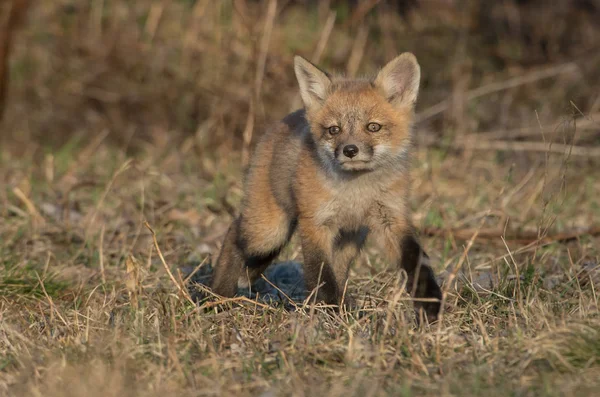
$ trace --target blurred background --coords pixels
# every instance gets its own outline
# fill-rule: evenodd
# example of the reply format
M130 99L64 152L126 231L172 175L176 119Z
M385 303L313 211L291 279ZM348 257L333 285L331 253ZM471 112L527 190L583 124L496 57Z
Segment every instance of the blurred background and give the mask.
M179 264L190 252L215 254L242 195L242 173L254 144L267 125L301 106L293 68L293 56L298 53L329 71L337 71L352 76L371 74L402 51L412 51L422 67L421 91L416 111L417 144L413 196L415 224L428 236L451 233L450 240L436 239L433 244L458 250L456 239L471 238L473 228L485 226L491 240L507 233L521 242L533 242L549 233L566 232L577 235L598 230L600 175L600 0L514 0L492 1L454 0L363 0L359 1L267 0L65 0L45 1L13 0L0 2L1 18L0 185L0 214L15 224L5 232L18 245L22 234L45 239L37 251L18 248L42 261L45 250L71 241L82 242L92 268L98 263L95 249L103 247L102 233L123 239L104 243L104 249L112 249L117 265L125 252L145 251L149 235L140 221L147 220L158 229L168 255ZM71 261L81 261L79 250L65 255Z
M417 110L420 144L460 148L465 139L479 132L488 146L507 144L492 141L542 140L540 126L552 133L562 121L587 118L579 130L578 145L599 144L598 125L588 121L600 112L600 0L514 0L492 1L454 0L262 0L140 0L45 1L9 0L1 4L4 47L9 37L13 40L10 50L2 52L7 65L0 137L2 144L17 143L15 150L27 143L59 147L76 138L80 143L106 133L106 141L132 152L147 144L177 144L187 139L198 154L240 152L259 136L265 123L278 119L300 104L292 64L294 54L299 54L329 70L336 70L352 76L371 73L403 50L415 53L422 67L422 89Z

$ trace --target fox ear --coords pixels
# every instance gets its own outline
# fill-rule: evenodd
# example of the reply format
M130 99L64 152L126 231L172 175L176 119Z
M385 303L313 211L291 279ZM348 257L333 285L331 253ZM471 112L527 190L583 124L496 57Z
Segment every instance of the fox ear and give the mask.
M375 80L375 85L381 89L389 102L395 106L399 107L408 106L414 106L417 98L420 80L420 67L414 55L407 52L398 56L383 67L383 68L378 74Z
M294 61L294 67L296 76L299 84L301 96L305 106L307 108L322 104L326 98L331 81L327 74L305 59L299 56L295 56Z

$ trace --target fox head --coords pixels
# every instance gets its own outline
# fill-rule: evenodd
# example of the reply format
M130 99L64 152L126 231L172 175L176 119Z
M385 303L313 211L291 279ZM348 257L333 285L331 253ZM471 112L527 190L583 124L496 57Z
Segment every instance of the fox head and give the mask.
M306 111L306 116L320 158L331 167L345 172L360 171L370 171L395 164L405 159L411 143L410 131L418 92L420 77L420 68L414 55L410 53L403 53L383 67L374 79L349 79L331 76L300 56L295 56L295 72L300 88L300 92Z

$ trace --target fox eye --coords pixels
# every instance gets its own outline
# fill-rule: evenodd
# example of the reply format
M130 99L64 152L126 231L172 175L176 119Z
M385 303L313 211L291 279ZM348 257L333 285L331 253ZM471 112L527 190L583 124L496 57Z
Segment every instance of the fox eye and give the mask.
M380 124L372 122L373 123L369 123L367 126L368 131L373 132L378 132L381 128L382 127Z
M341 132L341 128L338 126L332 126L328 128L328 130L329 134L334 135L336 135L340 133Z

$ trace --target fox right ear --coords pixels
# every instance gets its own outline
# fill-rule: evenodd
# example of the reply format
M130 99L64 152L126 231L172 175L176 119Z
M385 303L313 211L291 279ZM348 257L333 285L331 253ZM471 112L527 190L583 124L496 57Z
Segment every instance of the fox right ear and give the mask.
M381 89L389 102L398 107L410 107L414 106L418 94L420 79L420 68L415 56L411 53L403 53L383 67L375 79L375 85Z
M295 72L299 85L302 99L306 108L310 108L322 104L326 98L331 81L327 74L305 59L299 56L295 56L294 61L294 66Z

